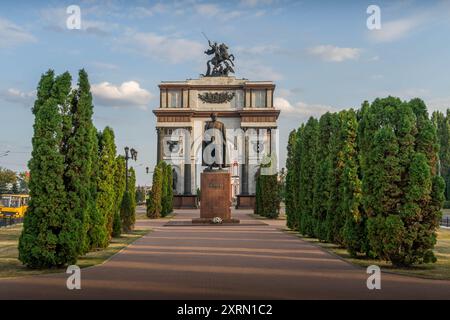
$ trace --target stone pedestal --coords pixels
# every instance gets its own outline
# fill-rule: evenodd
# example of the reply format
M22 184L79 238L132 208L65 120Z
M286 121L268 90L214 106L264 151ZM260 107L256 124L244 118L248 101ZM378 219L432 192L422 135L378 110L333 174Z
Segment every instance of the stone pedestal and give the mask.
M231 218L231 176L229 172L217 170L218 171L206 171L201 174L201 194L200 219L193 219L193 223L208 223L212 222L213 218L218 217L222 219L223 223L238 223L239 220Z
M174 195L173 200L173 208L176 209L197 209L198 207L197 196L195 195Z
M255 207L255 196L253 195L241 195L243 194L237 196L236 210L237 209L254 209Z

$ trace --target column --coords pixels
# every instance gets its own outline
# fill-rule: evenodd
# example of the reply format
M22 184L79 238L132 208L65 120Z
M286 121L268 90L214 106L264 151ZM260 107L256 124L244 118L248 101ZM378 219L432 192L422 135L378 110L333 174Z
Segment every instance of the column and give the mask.
M244 195L248 195L248 139L245 133L246 133L247 129L245 127L244 132L244 156L243 158L244 160L242 164L242 176L241 180L242 186L242 190L241 194Z
M158 128L156 129L157 133L157 165L162 159L162 145L161 141L162 137L161 131L164 129Z
M184 166L184 195L192 195L191 169L192 165L191 164L191 149L190 151L191 145L190 139L191 137L191 132L192 128L188 128L189 132L185 138L184 155L185 155Z

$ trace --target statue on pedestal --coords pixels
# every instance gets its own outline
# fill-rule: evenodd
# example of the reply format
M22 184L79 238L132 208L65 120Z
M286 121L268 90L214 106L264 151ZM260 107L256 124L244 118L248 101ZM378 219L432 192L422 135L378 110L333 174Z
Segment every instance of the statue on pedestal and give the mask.
M217 113L211 113L211 121L206 122L204 129L202 145L202 166L208 166L208 170L212 170L213 168L217 168L221 169L229 166L226 160L227 159L226 142L225 125L221 122L217 120Z

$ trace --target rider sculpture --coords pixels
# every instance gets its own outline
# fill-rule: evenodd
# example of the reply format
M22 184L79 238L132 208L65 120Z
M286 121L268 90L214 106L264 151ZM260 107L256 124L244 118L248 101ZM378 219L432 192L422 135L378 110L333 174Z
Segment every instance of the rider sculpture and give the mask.
M228 47L223 43L218 46L217 42L212 43L208 40L210 48L204 54L210 55L214 55L212 59L207 62L207 71L204 76L208 77L213 76L228 76L229 73L234 73L234 59L235 59L234 55L228 53Z

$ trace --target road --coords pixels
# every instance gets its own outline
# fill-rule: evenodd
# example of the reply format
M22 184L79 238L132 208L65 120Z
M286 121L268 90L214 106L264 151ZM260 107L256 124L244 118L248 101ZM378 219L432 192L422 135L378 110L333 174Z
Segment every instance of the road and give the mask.
M368 290L366 285L367 275L365 270L351 265L326 251L281 230L283 221L267 222L253 219L244 211L234 212L235 216L241 219L241 224L233 226L188 226L190 219L198 215L198 211L182 210L167 226L167 220L139 221L139 225L150 226L154 230L103 264L82 270L82 290L67 290L66 285L67 275L63 273L12 279L0 279L0 299L279 299L450 299L450 281L427 280L382 273L381 290Z

